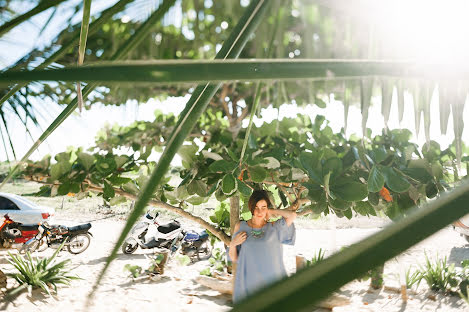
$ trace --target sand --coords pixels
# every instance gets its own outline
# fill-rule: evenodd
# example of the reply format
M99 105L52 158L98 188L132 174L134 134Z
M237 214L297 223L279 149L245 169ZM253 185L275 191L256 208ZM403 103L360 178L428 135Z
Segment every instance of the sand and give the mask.
M151 250L137 250L133 255L124 255L120 250L116 259L111 265L90 306L85 306L93 285L125 221L93 214L83 214L72 216L58 213L56 223L71 225L92 221L92 227L90 231L93 235L90 247L83 254L73 255L64 250L59 256L60 259L70 259L74 267L73 273L83 279L74 281L68 286L63 286L51 297L37 290L31 294L23 293L13 302L0 304L0 310L13 311L140 311L226 311L232 308L231 297L197 284L194 280L202 269L208 267L208 261L201 261L182 266L175 257L167 264L164 275L151 279L145 277L133 280L123 269L125 264L139 265L146 268L150 262L146 256L152 254ZM351 302L350 306L334 309L337 311L469 311L469 305L457 297L437 294L435 298L423 282L415 294L410 294L407 303L403 303L398 293L384 289L378 291L369 289L369 281L354 281L343 287L338 293L348 298ZM379 230L387 222L361 218L357 218L354 222L342 219L334 221L338 229L334 231L327 229L333 222L328 222L313 228L304 220L297 221L297 240L295 246L286 246L284 253L284 261L290 275L295 272L295 256L301 254L310 259L321 248L329 254L343 246L349 245ZM469 246L463 238L451 228L447 227L389 262L385 266L385 285L392 287L399 287L399 279L397 275L402 268L424 263L425 258L424 251L430 256L448 257L449 262L459 263L464 259L469 259ZM0 268L7 272L11 272L13 267L6 262L7 249L0 249ZM183 220L184 228L199 229L197 225ZM50 255L55 251L50 249L38 255ZM9 286L14 285L15 281L9 278ZM327 311L321 309L315 311Z

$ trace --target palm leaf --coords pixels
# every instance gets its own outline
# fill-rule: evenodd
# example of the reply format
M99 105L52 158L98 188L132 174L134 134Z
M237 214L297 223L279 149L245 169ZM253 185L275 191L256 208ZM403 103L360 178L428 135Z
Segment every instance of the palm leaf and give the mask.
M83 16L81 26L79 45L78 60L77 65L79 66L83 64L85 54L86 44L88 34L90 15L91 4L91 0L84 0L83 12ZM80 113L83 105L83 99L80 82L77 82L77 93L78 105Z
M32 17L54 6L56 6L62 2L66 1L64 0L50 0L46 1L40 1L38 5L34 8L20 16L19 16L8 22L0 26L0 37L18 25Z
M438 199L420 208L416 209L406 217L390 225L381 231L320 262L314 266L306 268L298 273L254 294L234 307L233 311L294 311L307 310L316 303L347 283L359 277L373 267L380 265L438 231L455 220L469 213L469 207L466 203L469 199L469 183L465 182L449 193L443 195Z
M244 81L256 81L268 79L282 80L293 79L310 79L325 80L347 78L362 78L369 81L373 76L394 77L408 77L433 79L440 75L449 76L453 79L469 79L469 70L455 68L447 66L420 64L409 62L380 60L376 61L362 60L284 59L266 59L244 60L180 61L175 60L163 61L137 61L115 62L102 62L80 67L71 67L49 70L27 71L10 71L0 74L0 82L7 83L41 80L56 81L74 81L78 80L91 82L174 83L191 83L229 81L237 80Z
M131 38L129 38L111 58L111 60L118 60L122 59L134 48L141 42L151 29L151 26L164 16L164 15L174 3L176 0L165 0L160 6L139 28ZM0 185L0 189L8 182L18 169L20 164L27 160L29 157L37 148L51 133L57 129L64 120L73 113L77 106L77 98L75 98L59 115L45 131L22 158L20 162L13 168L9 174ZM83 96L86 97L98 84L88 84L83 90Z
M88 34L91 35L100 29L102 25L108 21L115 14L123 10L126 5L135 0L121 0L111 7L102 12L101 16L92 23L89 28ZM62 47L36 67L36 70L44 69L67 53L70 49L76 45L79 40L81 32L77 30L70 41L63 45ZM6 101L28 83L20 83L14 87L0 99L0 106Z
M449 118L451 110L451 106L448 93L448 84L444 82L443 82L441 83L440 83L438 88L439 98L439 102L440 124L440 129L441 133L446 135Z
M153 196L154 192L170 165L170 163L185 139L209 103L221 84L208 84L198 86L194 91L185 108L181 114L175 129L156 167L140 194L131 213L128 218L127 222L93 288L94 291L100 283L112 260L116 257L118 249L125 239L134 223L136 222L143 212L147 203ZM244 47L250 36L254 32L271 2L263 0L257 1L252 1L236 26L217 54L216 58L222 59L231 58L237 58Z

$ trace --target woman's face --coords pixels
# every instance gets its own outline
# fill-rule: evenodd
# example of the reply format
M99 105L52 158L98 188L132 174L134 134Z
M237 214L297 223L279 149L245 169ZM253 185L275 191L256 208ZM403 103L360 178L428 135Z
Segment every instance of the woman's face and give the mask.
M254 216L257 218L263 219L265 218L267 213L268 207L266 200L262 199L263 200L260 200L256 203L254 211Z

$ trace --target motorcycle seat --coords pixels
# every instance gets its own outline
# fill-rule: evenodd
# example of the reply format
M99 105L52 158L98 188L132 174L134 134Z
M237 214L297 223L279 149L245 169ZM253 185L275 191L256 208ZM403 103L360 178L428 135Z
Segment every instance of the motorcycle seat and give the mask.
M158 228L157 228L160 233L166 234L171 232L175 230L180 228L181 227L179 223L180 222L174 221L170 222L170 223L158 226Z
M83 224L71 227L68 227L69 232L75 232L73 233L80 232L86 233L91 227L91 223L86 223L88 224Z
M38 230L38 225L32 224L18 224L18 229L22 231L33 231Z

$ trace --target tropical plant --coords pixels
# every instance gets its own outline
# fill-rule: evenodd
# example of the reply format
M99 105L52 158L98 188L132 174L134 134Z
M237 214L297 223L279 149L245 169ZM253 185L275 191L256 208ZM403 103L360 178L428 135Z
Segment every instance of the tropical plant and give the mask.
M226 264L226 252L219 248L215 248L212 253L212 257L208 259L209 265L209 266L204 269L200 271L200 275L210 276L214 276L219 275L224 271Z
M458 279L458 275L455 268L454 263L448 265L446 255L443 259L437 258L433 263L425 253L425 265L421 267L420 271L422 279L426 282L430 289L438 291L439 290L445 292L450 292L453 288L457 287L459 283Z
M56 293L59 284L69 285L72 280L80 279L76 276L70 275L70 258L59 262L55 258L62 248L64 244L62 244L51 257L37 258L33 259L30 253L27 251L25 256L19 255L14 255L8 252L10 258L8 262L13 265L18 272L14 273L7 273L7 276L14 278L19 284L19 285L8 291L8 295L12 296L26 289L30 292L35 288L40 288L48 294L50 295L50 290L52 287Z
M125 264L123 270L129 272L130 277L134 278L134 279L140 276L142 272L142 267L138 265Z
M311 266L316 264L319 262L324 260L325 256L325 251L320 248L314 255L312 259L310 260L306 260L306 266Z

